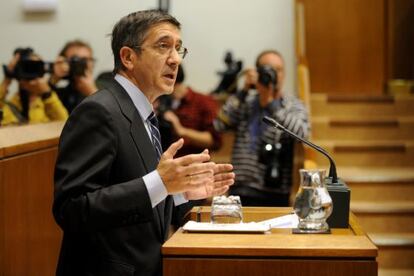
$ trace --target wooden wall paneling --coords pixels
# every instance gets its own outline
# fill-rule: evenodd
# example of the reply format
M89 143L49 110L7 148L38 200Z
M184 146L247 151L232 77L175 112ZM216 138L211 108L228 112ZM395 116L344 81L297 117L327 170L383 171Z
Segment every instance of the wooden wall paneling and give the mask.
M5 212L4 203L6 195L5 196L4 187L3 175L4 173L4 163L1 159L0 162L0 276L4 276L4 272L2 268L6 267L4 262L5 260Z
M413 21L414 15L414 1L410 0L387 0L387 16L388 20L387 27L388 34L387 39L389 71L388 79L414 79L414 25Z
M334 93L352 93L381 94L384 88L385 78L385 54L385 0L334 0L301 0L305 5L306 52L310 70L311 86L311 92Z
M3 269L4 275L54 275L61 241L61 233L52 216L53 184L53 170L58 149L54 147L4 159L1 163L3 170L2 193L3 201L5 236L4 242Z

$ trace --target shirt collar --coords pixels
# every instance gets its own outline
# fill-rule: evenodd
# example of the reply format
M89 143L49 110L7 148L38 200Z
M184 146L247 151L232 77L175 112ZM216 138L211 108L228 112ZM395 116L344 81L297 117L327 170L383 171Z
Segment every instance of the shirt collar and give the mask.
M141 90L128 79L123 76L119 74L115 74L115 80L125 89L127 93L130 97L133 102L133 103L140 115L143 120L145 121L153 111L153 108L148 99Z

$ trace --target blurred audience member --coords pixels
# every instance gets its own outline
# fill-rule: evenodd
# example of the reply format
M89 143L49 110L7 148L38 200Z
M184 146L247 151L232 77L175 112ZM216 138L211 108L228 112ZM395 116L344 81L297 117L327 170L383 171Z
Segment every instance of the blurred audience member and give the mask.
M184 138L185 143L178 153L181 156L194 153L198 153L202 151L206 148L213 150L218 149L221 145L221 135L214 129L213 122L217 115L218 110L218 106L215 100L210 96L196 92L184 83L185 77L183 68L180 64L178 71L173 93L160 98L158 107L159 115L167 122L168 122L170 133L166 133L164 126L162 136L167 144L163 147L168 147L171 141L175 141L179 138ZM161 125L166 124L160 120Z
M68 113L56 94L49 85L45 75L46 65L37 54L35 54L31 48L17 48L13 57L9 64L3 66L5 76L0 85L0 96L3 111L1 125L19 124L28 123L40 123L58 120L67 120ZM10 100L6 99L10 85L13 79L18 80L18 92L10 97Z
M70 113L83 99L97 91L97 87L93 75L94 60L92 48L87 43L80 40L74 40L66 43L66 44L60 52L55 63L53 73L50 79L50 83L55 89L59 97L64 105ZM69 83L65 86L60 88L59 83L62 79L66 79Z
M235 131L235 140L232 153L232 162L237 180L228 193L240 196L243 206L288 206L292 182L292 176L294 139L280 130L269 126L262 122L263 116L268 116L274 119L291 131L304 138L309 134L308 114L303 104L295 97L288 95L282 91L285 75L284 61L280 53L274 50L268 50L260 53L256 60L256 68L246 70L244 88L235 95L230 96L222 108L215 123L216 128L221 131L230 130Z

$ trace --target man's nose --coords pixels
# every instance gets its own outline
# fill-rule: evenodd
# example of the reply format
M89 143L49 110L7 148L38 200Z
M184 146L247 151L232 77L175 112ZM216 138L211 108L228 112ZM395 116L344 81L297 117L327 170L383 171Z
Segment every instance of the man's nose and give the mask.
M182 60L182 58L178 52L177 49L173 48L173 49L170 54L168 58L168 62L172 64L180 64Z

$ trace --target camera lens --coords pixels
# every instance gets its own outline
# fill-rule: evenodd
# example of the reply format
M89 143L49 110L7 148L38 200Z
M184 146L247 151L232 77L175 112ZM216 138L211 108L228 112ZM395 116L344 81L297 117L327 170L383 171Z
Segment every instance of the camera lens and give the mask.
M262 65L257 67L258 77L258 82L265 86L270 86L268 85L273 84L275 87L277 84L277 74L276 72L271 66L267 65Z

